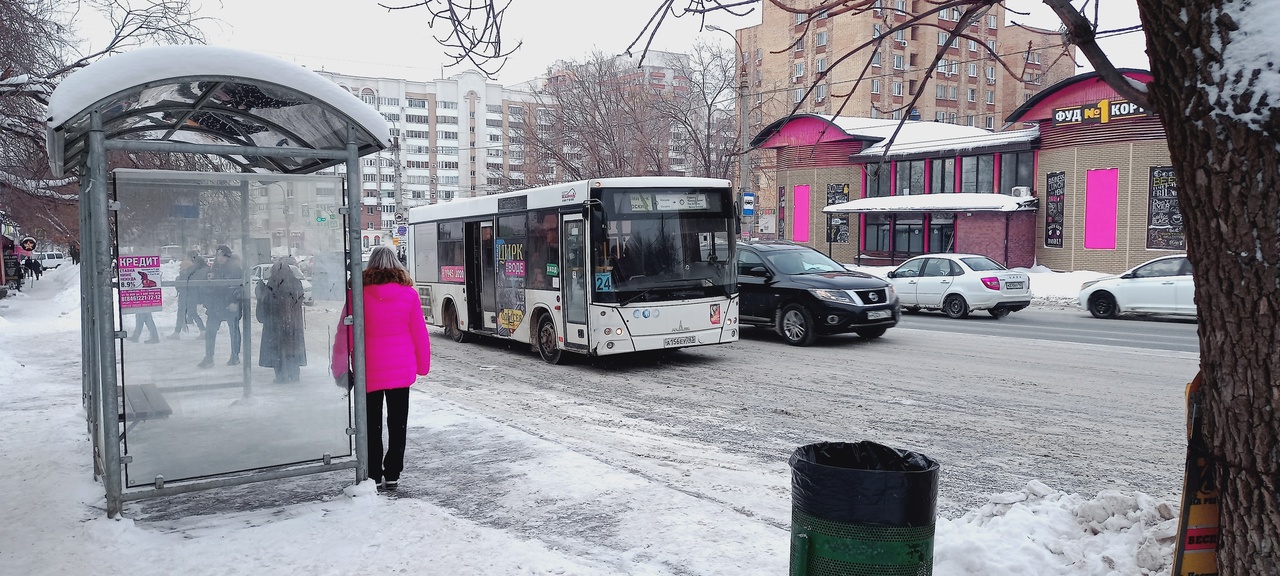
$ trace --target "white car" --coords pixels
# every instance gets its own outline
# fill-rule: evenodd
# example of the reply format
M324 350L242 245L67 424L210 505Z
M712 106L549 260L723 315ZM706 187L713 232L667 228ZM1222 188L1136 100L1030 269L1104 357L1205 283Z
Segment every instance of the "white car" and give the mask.
M44 270L54 269L65 263L70 261L63 252L49 251L51 252L39 252L33 253L33 258L40 262Z
M1082 284L1078 299L1078 306L1083 310L1087 310L1096 318L1113 318L1121 314L1158 314L1195 316L1193 270L1185 253L1156 258L1135 267L1118 276L1108 276Z
M301 280L303 291L303 304L309 305L314 303L312 292L312 284L303 274L297 265L289 265L290 268L297 278ZM273 264L260 264L253 267L251 274L252 281L255 288L263 279L263 277L270 274L270 270Z
M969 254L936 253L911 258L886 275L897 291L901 306L907 311L914 312L922 309L941 310L952 318L963 318L972 311L985 310L994 318L1002 318L1010 313L1027 307L1031 300L1030 277L1024 273L1009 271L1004 266L985 256Z

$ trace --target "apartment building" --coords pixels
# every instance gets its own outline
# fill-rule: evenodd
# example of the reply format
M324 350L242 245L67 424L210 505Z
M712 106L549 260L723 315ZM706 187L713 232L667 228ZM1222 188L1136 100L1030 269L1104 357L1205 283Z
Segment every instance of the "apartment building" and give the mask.
M365 249L380 244L398 243L408 210L415 206L500 192L524 184L522 148L507 136L519 130L532 95L493 83L477 71L467 71L442 79L427 81L348 75L322 71L318 72L377 109L390 124L393 147L361 159L362 204L360 208ZM345 167L339 166L330 173L344 173Z
M1004 118L1045 87L1074 74L1074 50L1064 48L1057 32L1005 25L1005 8L998 4L963 30L965 37L950 38L949 31L961 19L961 9L948 9L923 18L918 25L906 26L913 16L937 7L923 0L881 0L872 9L833 16L793 14L767 2L761 4L762 24L736 31L741 65L745 64L748 83L747 120L748 133L756 133L776 120L795 112L834 116L896 119L909 118L1001 131ZM773 175L778 168L773 154L764 150L749 155L751 179L748 186L758 193L756 235L772 238L778 233L775 221L779 196ZM926 73L937 58L936 72L926 80ZM857 53L837 64L838 60L857 49Z

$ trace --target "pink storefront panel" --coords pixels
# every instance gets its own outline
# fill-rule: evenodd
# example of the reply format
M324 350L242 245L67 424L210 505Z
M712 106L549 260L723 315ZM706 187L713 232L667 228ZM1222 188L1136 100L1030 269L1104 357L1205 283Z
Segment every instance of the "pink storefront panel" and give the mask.
M1089 249L1116 249L1118 191L1118 169L1088 170L1086 181L1084 248Z
M810 186L806 185L799 185L794 187L794 206L792 222L792 235L791 237L793 241L803 243L809 241L810 217Z

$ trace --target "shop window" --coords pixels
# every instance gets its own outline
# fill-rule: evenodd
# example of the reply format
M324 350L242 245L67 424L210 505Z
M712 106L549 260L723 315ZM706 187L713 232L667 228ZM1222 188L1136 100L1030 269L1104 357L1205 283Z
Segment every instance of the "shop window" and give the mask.
M931 215L929 227L929 253L949 253L955 251L954 243L955 239L955 222L954 215L949 212Z
M1086 180L1084 248L1089 249L1115 249L1116 245L1118 189L1118 169L1088 170Z
M900 195L921 194L925 193L924 178L924 174L925 160L917 160L915 161L900 161L896 163L896 194Z
M979 156L969 156L961 158L961 170L962 174L960 192L994 193L994 155L981 155Z
M1028 151L1016 153L1006 153L1001 155L1001 165L1000 192L1006 194L1012 194L1012 187L1021 186L1033 187L1035 182L1034 167L1034 152Z
M866 192L865 197L879 197L892 195L891 180L891 165L887 163L866 164L866 169L867 175L865 188Z
M890 217L885 214L866 214L866 223L864 233L863 252L888 252L890 248L890 232L891 228Z
M932 159L931 174L931 193L951 193L956 192L955 171L955 158Z
M895 256L909 257L923 253L923 221L919 215L900 215L895 218L894 225L893 251Z

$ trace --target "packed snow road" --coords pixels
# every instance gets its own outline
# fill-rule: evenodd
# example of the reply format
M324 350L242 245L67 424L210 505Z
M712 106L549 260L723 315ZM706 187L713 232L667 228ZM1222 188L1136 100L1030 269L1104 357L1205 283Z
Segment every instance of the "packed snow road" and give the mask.
M1180 492L1184 442L1183 389L1198 367L1195 353L973 334L969 335L898 327L874 342L851 336L822 340L808 348L790 347L766 330L747 330L743 340L731 345L632 358L584 360L567 366L547 366L525 347L492 340L458 344L433 331L433 371L426 384L415 387L448 414L460 408L536 437L600 463L785 530L789 525L789 456L797 446L818 441L871 441L924 453L942 463L938 514L951 518L987 502L991 494L1018 490L1034 479L1060 490L1090 496L1111 488L1169 498ZM563 496L548 493L542 501L528 501L516 483L531 470L514 468L524 457L492 448L502 442L444 422L410 431L410 453L424 454L405 471L432 480L408 492L497 527L533 534L590 531L592 523L610 521L602 508L543 506ZM571 475L563 491L574 492ZM573 524L555 530L548 523ZM513 441L512 450L529 449Z

